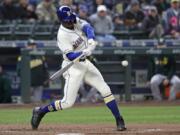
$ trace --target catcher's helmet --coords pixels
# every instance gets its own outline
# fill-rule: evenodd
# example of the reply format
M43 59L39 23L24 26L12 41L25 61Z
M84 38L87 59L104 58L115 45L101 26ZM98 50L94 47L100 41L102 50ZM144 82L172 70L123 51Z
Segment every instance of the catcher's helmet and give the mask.
M63 22L71 22L75 23L76 21L76 16L72 11L70 7L66 6L62 6L58 8L57 11L57 15L60 21Z

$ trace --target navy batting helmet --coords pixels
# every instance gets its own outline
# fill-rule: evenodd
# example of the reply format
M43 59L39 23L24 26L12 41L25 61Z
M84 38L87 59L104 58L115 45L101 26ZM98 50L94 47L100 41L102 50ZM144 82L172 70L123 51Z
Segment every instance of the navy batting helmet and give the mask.
M57 15L60 21L65 22L74 22L75 24L76 20L76 16L72 11L70 7L66 6L62 6L58 8L57 11Z

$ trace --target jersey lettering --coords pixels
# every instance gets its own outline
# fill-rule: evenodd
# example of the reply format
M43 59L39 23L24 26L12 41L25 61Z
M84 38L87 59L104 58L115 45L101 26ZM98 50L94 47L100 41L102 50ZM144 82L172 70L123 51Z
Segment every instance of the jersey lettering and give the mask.
M82 44L84 40L80 37L75 41L73 43L73 48L75 49L79 47L79 45L81 45Z

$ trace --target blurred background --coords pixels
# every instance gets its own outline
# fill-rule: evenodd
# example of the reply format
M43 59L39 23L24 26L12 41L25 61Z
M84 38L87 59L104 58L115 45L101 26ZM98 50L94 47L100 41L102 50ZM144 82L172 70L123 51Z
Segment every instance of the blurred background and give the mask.
M87 21L94 27L98 44L97 49L93 52L93 56L89 58L98 68L111 88L115 96L118 101L134 101L155 100L159 101L166 100L178 100L180 91L180 80L179 78L180 72L180 0L1 0L0 5L0 103L39 103L63 97L63 77L47 84L43 84L46 79L61 67L62 58L61 53L57 47L56 42L57 33L60 23L57 18L55 9L61 5L67 5L71 7L78 17ZM102 99L97 91L86 84L82 84L77 98L77 102L102 102ZM128 60L128 66L122 66L121 60Z

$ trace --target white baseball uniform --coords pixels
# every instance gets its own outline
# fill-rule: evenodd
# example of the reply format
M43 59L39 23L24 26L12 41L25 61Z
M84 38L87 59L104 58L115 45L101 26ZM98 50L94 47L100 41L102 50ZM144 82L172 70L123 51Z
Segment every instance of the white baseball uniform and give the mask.
M46 113L68 108L72 106L75 102L78 91L82 82L85 81L85 82L98 90L104 98L104 100L107 106L112 113L116 121L117 130L122 131L126 130L125 123L120 113L116 102L113 96L109 87L105 82L100 72L89 60L85 59L85 56L89 56L94 49L96 45L96 43L93 38L95 38L94 31L90 25L84 21L77 18L76 20L76 15L72 13L71 9L67 6L61 6L57 11L58 16L63 25L61 25L58 31L57 40L58 46L63 54L64 60L62 64L62 68L71 62L68 60L72 60L83 54L84 59L74 63L63 75L65 79L64 96L62 100L57 100L43 107L37 107L33 109L33 115L31 120L31 124L33 129L37 129L39 125L41 120ZM64 26L70 23L75 23L73 30L65 28Z
M111 91L108 85L107 85L98 69L88 60L86 59L85 61L77 62L69 69L62 75L65 79L64 96L62 100L61 101L61 108L63 109L71 107L74 103L80 86L82 82L83 81L95 88L100 92L103 97L105 97L111 94ZM84 33L83 34L82 28L86 23L86 22L77 18L77 23L75 24L75 28L76 29L72 30L66 28L61 25L58 31L57 40L58 46L62 52L63 54L64 60L62 64L62 68L66 66L66 65L70 63L71 62L67 59L66 54L70 52L78 52L83 50L87 48L88 46L88 40Z

